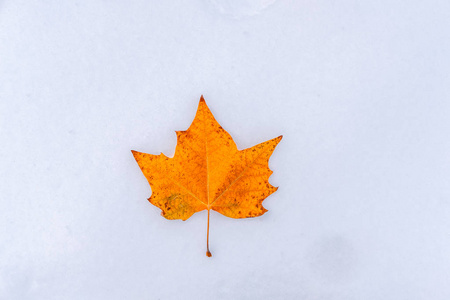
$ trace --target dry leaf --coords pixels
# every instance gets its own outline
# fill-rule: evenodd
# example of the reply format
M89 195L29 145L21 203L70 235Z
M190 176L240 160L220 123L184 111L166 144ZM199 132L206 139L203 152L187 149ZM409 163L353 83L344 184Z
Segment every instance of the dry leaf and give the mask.
M209 228L210 210L214 210L228 217L235 218L246 218L260 216L267 211L262 205L262 201L278 189L267 181L272 173L268 166L268 160L282 136L267 141L250 148L239 151L231 136L218 123L207 106L202 95L196 115L189 129L185 131L177 131L177 144L174 158L169 158L163 154L155 155L132 151L137 162L152 189L152 195L148 200L162 210L162 216L168 219L180 219L185 220L195 213L206 209L208 213L207 234L207 256L211 256L209 249Z

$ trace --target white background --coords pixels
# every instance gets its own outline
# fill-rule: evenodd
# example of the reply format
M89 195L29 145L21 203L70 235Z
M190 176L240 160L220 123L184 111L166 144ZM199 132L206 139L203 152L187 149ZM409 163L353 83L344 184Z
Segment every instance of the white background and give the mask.
M232 299L379 300L450 299L450 0L409 1L391 0L344 1L322 0L265 0L122 1L0 0L0 299ZM173 156L176 142L175 130L186 130L193 119L201 93L218 120L242 149L284 134L270 161L271 183L281 188L263 202L269 212L260 218L237 220L211 213L211 258L206 258L206 210L185 221L169 221L160 216L160 210L146 201L152 192L129 150Z

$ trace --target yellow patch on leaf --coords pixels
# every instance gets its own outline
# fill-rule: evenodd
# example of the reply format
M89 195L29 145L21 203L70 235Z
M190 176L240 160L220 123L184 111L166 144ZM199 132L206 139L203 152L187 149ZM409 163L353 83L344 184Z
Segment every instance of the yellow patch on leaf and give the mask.
M209 222L210 210L216 211L228 217L235 218L246 218L260 216L267 211L262 205L262 201L278 189L267 181L272 173L268 166L268 161L275 148L282 138L278 137L244 150L238 150L232 138L220 125L215 119L202 96L200 100L196 115L190 127L185 131L177 131L177 144L174 157L170 158L163 154L155 155L132 151L137 162L152 189L152 194L149 201L162 210L162 216L168 219L179 219L186 220L195 213L204 210L208 210L207 249L209 247ZM209 248L206 255L211 256Z

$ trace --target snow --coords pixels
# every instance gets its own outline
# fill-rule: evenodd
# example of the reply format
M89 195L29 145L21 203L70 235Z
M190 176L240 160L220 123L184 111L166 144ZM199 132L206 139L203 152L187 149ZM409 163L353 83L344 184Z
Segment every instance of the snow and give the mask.
M450 299L450 71L450 2L446 0L412 1L304 1L282 0L105 1L97 0L58 1L0 0L0 299L293 299L322 300ZM206 258L206 211L198 213L185 222L162 219L159 209L148 203L150 188L129 150L173 156L176 142L175 130L186 130L192 121L201 93L222 126L233 136L240 150L283 134L283 139L270 159L271 183L281 188L263 202L269 212L260 218L237 220L211 213L210 248L214 257Z

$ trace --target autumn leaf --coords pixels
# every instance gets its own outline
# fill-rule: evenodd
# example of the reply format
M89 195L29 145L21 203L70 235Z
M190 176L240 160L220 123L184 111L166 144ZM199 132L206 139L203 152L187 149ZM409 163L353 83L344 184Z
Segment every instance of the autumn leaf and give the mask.
M143 153L132 150L133 155L152 189L152 195L148 200L162 210L162 216L168 219L179 219L186 220L196 212L207 210L208 214L207 229L207 256L211 256L209 249L209 227L210 211L214 210L230 218L247 218L261 216L267 211L262 205L262 201L278 189L270 184L268 180L272 172L268 166L268 161L275 148L282 138L280 136L247 149L239 150L228 132L223 129L215 119L202 96L199 103L196 115L190 127L185 131L177 131L177 144L174 157L170 158L163 154L157 155Z

